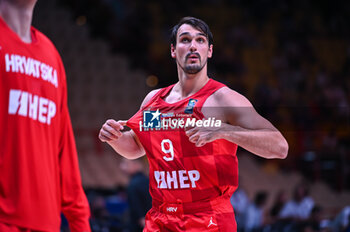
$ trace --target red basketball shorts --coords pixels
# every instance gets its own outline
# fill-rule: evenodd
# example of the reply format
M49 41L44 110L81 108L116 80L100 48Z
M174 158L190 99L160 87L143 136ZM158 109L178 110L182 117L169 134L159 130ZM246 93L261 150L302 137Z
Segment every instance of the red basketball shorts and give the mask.
M212 232L236 232L237 228L233 209L229 199L218 198L218 199L206 202L182 203L169 204L160 202L153 200L153 206L146 216L146 224L143 232L177 232L181 231L192 232L201 232L205 231Z

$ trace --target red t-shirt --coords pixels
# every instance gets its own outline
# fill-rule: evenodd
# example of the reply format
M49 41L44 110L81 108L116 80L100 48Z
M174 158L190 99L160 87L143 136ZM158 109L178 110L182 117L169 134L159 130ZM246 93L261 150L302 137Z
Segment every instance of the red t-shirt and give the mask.
M90 231L88 222L89 214L89 206L82 188L75 144L67 104L67 90L65 73L61 59L56 49L49 39L33 27L31 29L32 43L25 43L8 27L1 17L0 20L0 126L1 130L0 137L0 222L41 231L59 231L60 225L60 212L64 213L70 223L71 231Z
M237 145L225 140L221 139L207 144L202 147L196 147L194 143L190 142L185 133L184 126L191 126L195 125L200 126L218 126L217 121L215 118L205 119L201 111L203 105L207 98L216 91L225 85L210 79L206 85L196 93L189 97L175 103L168 103L163 100L166 95L171 91L173 85L158 91L150 101L128 121L127 125L133 130L138 137L144 148L149 161L150 169L150 191L152 198L158 201L172 203L209 201L221 196L229 198L238 186L238 163L236 155ZM202 120L199 124L195 123Z

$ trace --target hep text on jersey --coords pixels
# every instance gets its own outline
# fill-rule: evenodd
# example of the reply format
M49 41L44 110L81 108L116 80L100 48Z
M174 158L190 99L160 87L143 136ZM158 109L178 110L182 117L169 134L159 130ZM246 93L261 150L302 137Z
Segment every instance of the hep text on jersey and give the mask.
M9 93L9 100L8 113L11 115L15 115L17 114L21 116L28 117L34 120L37 120L42 123L50 125L51 119L55 116L56 112L56 104L52 101L43 97L40 97L24 91L13 89L11 89Z
M160 189L178 189L195 188L197 187L196 183L200 178L200 172L197 170L188 170L190 171L182 170L179 170L175 171L154 171L154 177L157 183L157 187Z

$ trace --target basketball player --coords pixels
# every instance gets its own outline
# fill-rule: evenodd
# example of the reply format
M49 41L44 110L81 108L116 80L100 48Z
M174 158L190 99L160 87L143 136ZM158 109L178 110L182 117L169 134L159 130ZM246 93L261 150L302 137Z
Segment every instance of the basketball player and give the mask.
M51 232L60 232L61 211L68 219L71 232L91 231L88 220L90 211L87 200L82 188L74 139L67 104L67 91L65 71L60 57L51 41L39 31L31 26L33 10L37 0L0 0L0 155L0 232L28 232L32 231Z
M153 201L152 209L146 215L145 231L236 231L236 226L233 209L230 203L230 198L238 185L238 166L236 154L237 145L242 147L256 155L266 158L286 158L288 150L288 144L279 131L268 121L259 115L248 100L243 96L224 85L208 77L207 72L207 59L212 57L213 51L213 37L206 23L199 19L186 16L172 29L171 55L176 61L179 81L168 87L152 91L146 96L139 111L128 121L107 120L100 130L99 138L114 148L117 153L129 159L134 159L147 154L150 166L150 191ZM125 124L133 130L122 132Z

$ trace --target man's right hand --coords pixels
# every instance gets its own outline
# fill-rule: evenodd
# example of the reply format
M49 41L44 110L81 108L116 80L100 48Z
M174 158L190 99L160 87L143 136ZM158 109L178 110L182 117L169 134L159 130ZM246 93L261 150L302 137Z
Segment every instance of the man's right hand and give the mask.
M112 119L108 119L103 125L99 133L99 139L103 142L109 142L114 141L119 139L119 138L124 134L120 131L123 130L125 125L126 125L127 121L123 120L116 121Z

